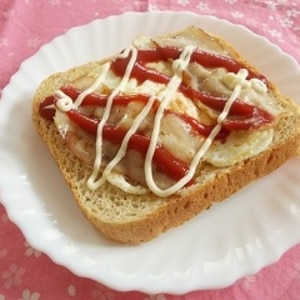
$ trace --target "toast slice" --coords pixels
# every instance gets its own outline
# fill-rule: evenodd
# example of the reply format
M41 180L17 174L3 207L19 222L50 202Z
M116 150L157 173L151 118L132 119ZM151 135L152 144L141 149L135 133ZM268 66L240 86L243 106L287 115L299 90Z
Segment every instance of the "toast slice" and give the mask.
M138 36L129 48L113 56L52 75L40 84L33 99L32 118L37 131L50 150L85 217L107 238L123 243L137 243L151 240L172 227L178 226L216 203L225 199L250 182L273 171L300 152L300 111L298 105L286 97L253 66L242 58L227 42L198 28L190 26L181 31L155 37Z

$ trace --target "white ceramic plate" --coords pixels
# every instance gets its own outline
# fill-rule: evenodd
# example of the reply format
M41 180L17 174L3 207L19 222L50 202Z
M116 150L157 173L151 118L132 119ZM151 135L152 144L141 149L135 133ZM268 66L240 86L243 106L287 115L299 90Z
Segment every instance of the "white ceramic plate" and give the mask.
M39 138L31 123L31 99L39 82L49 74L122 50L138 34L156 34L176 30L191 24L202 27L222 36L234 45L243 55L257 66L288 95L299 101L300 89L300 71L295 61L265 39L254 34L247 29L213 17L196 15L191 13L152 12L148 13L128 13L93 22L85 26L75 28L44 46L32 57L25 61L4 90L0 104L0 186L1 198L12 221L16 223L33 246L49 255L55 262L68 268L76 274L91 278L118 290L138 290L150 293L168 292L178 294L198 289L225 287L242 276L255 273L263 267L275 261L289 248L300 241L300 188L299 159L294 159L269 176L248 186L226 201L213 207L179 228L174 229L148 243L136 246L123 246L103 239L84 218L76 206L71 194L49 153Z

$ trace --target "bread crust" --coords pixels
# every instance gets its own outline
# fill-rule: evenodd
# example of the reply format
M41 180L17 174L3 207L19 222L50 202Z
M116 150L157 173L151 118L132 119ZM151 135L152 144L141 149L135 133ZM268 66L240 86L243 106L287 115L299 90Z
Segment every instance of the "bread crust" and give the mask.
M163 199L149 193L143 196L129 195L107 183L95 191L88 191L85 183L91 172L89 168L77 159L65 145L54 124L39 115L39 103L56 90L67 83L87 74L110 58L103 60L86 64L61 73L52 75L41 83L33 99L32 114L33 122L39 134L50 150L85 217L107 238L123 243L137 243L149 241L169 229L180 225L207 209L214 203L222 201L252 181L271 172L279 167L288 160L300 152L300 118L299 107L286 97L281 94L276 86L270 83L268 88L285 110L280 116L275 126L275 134L273 143L268 149L255 156L226 168L208 168L210 176L196 178L198 182L194 185L183 189L179 193ZM247 62L229 45L224 41L201 30L194 27L190 27L179 33L169 34L163 37L174 37L183 33L194 37L196 43L207 41L208 48L212 48L218 52L226 53L242 63L252 71L258 71Z

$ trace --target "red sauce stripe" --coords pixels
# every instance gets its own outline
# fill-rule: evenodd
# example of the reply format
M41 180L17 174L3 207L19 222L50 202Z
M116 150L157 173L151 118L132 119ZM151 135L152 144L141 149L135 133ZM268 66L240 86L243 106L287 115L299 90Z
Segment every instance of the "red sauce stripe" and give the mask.
M153 161L161 170L171 178L177 181L186 175L189 169L189 165L181 160L175 157L168 151L162 146L157 146L154 154ZM97 130L100 120L95 120L86 116L82 114L76 110L70 110L67 114L70 120L91 134L95 136L97 135ZM103 138L113 143L117 144L121 144L126 134L126 130L120 127L115 126L110 124L105 124L103 128ZM133 134L130 139L128 144L128 148L136 150L140 153L145 157L148 148L150 143L150 139L142 135L137 134Z
M175 115L193 128L196 133L206 137L210 134L215 125L205 125L200 122L196 119L186 114L181 114L168 109L166 109L164 115L171 114ZM140 102L145 105L151 96L143 94L132 94L130 95L117 95L114 99L113 105L115 106L119 105L124 106L130 103L135 101ZM108 96L102 95L97 95L92 93L87 95L82 102L82 106L90 105L95 106L105 106L108 98ZM66 86L61 88L62 91L74 101L80 95L81 91L74 88L70 86ZM222 130L216 139L223 139L227 137L229 133L227 130ZM152 109L155 113L159 106L159 101L158 100L154 102Z

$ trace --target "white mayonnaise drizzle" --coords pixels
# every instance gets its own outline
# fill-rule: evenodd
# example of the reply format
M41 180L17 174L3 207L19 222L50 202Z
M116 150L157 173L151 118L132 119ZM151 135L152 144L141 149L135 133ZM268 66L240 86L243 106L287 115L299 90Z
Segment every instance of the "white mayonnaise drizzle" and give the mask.
M149 170L150 169L150 161L145 162L145 164L149 169L146 169L146 177L149 188L152 192L161 197L165 197L169 196L173 194L186 185L193 177L196 171L197 166L209 148L212 142L220 131L222 127L222 123L226 118L229 113L231 107L234 102L238 97L240 93L242 86L243 81L247 78L249 72L245 69L241 69L238 73L241 78L243 78L239 84L235 86L234 90L230 97L227 101L223 110L217 119L217 123L196 154L193 159L189 169L188 173L175 184L172 186L164 190L160 189L155 183L152 175Z
M177 90L182 81L182 72L186 69L189 64L191 56L195 48L195 47L190 45L185 48L178 59L173 61L172 67L174 74L172 78L166 87L159 96L161 103L158 109L154 120L154 124L149 147L146 155L144 167L146 183L151 191L156 194L163 197L165 193L163 189L162 191L156 184L153 177L152 164L153 158L159 135L161 119L163 118L164 111ZM177 190L172 189L172 194Z
M78 107L81 105L85 97L90 94L94 92L102 83L105 79L109 70L110 66L110 63L106 62L102 67L100 75L98 77L94 83L88 88L79 94L79 95L74 103L75 106Z
M74 108L75 108L75 106L72 99L60 90L59 90L55 92L55 96L56 94L59 98L56 102L56 104L55 104L60 111L65 112L66 112Z
M66 112L72 109L77 109L82 103L82 102L87 95L94 92L101 84L105 78L109 69L110 65L111 64L107 63L102 66L103 70L100 74L100 75L94 83L88 88L79 94L79 95L75 101L75 102L67 95L62 91L60 90L55 91L55 95L56 95L60 98L56 101L56 105L59 110L63 112Z
M101 120L98 125L97 131L96 148L96 158L94 162L94 169L92 174L88 180L87 184L89 189L95 190L99 187L106 181L107 177L104 177L104 175L107 175L103 173L101 178L97 180L98 175L101 167L102 155L103 133L103 129L109 117L113 103L114 98L119 94L129 81L131 72L134 66L135 62L137 58L137 49L132 46L125 50L124 53L118 56L120 58L124 58L128 56L131 51L131 56L125 71L125 73L121 80L119 84L112 92L109 96L107 100L106 106Z
M144 107L134 120L123 139L119 149L116 155L105 168L102 174L102 177L97 181L97 186L101 185L107 180L113 184L113 180L116 186L117 181L113 179L115 178L110 176L113 169L121 160L126 154L127 149L129 141L132 136L136 131L149 112L156 98L155 96L152 96ZM123 179L123 184L118 186L120 187L124 186L127 192L130 185L130 191L135 191L135 194L143 194L147 192L147 189L141 186L137 185L138 186L132 186L127 181L125 186Z
M225 84L228 87L233 90L234 89L236 85L240 84L242 88L251 88L257 92L261 94L266 94L268 89L265 83L261 80L257 78L253 78L249 80L243 78L243 74L242 73L238 73L236 74L232 72L228 72L223 78L222 80ZM241 71L243 70L242 68Z

